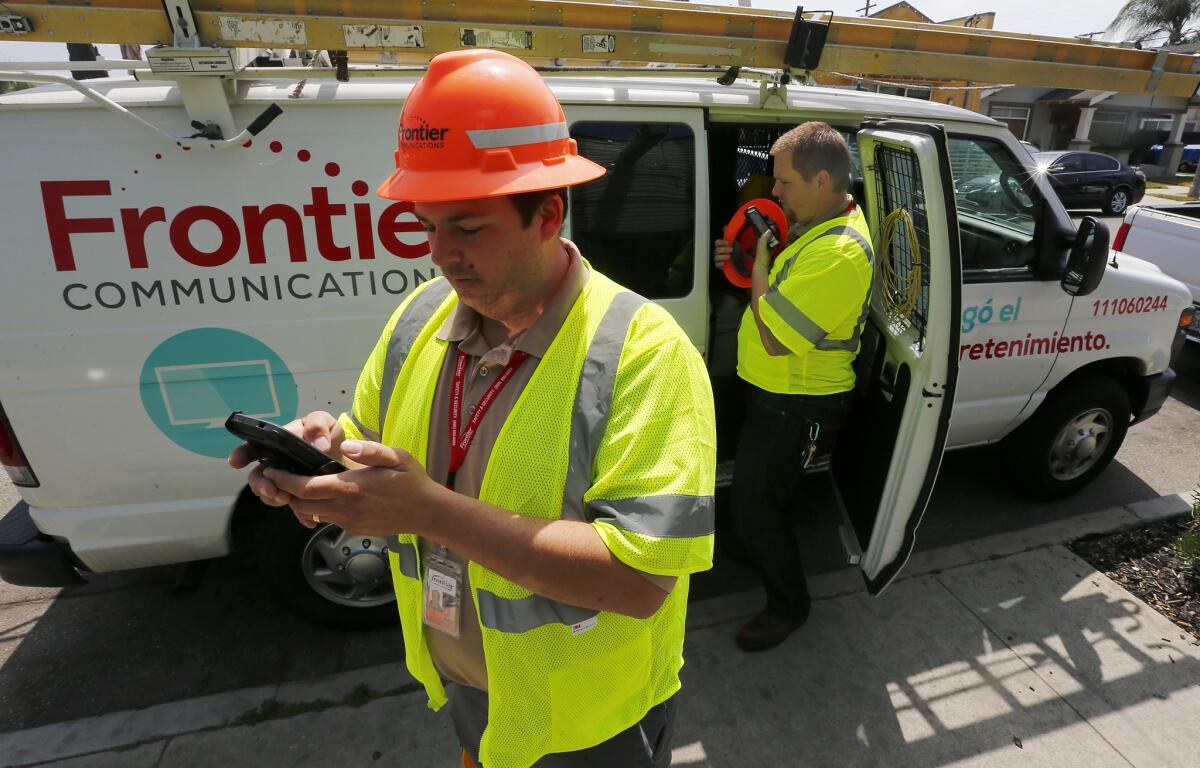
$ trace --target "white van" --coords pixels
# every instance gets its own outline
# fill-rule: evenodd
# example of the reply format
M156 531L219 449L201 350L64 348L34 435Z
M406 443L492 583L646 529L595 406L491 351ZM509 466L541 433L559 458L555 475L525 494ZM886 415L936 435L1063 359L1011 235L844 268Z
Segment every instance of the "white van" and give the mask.
M309 532L285 514L265 514L223 458L235 442L220 426L232 409L281 423L314 409L344 410L359 370L390 312L414 286L437 275L410 206L377 198L372 189L390 170L398 112L417 75L406 79L237 80L229 99L240 127L277 102L284 112L244 146L226 151L188 150L60 85L0 96L0 140L7 149L0 203L4 256L0 295L0 452L24 499L0 524L0 577L17 584L73 584L81 571L108 571L216 557L229 553L241 521L261 520L266 529L243 543L260 551L265 575L291 604L316 619L348 626L394 620L383 539L355 536L328 526ZM1016 476L1049 495L1069 492L1092 479L1112 458L1131 423L1156 413L1173 383L1169 361L1190 296L1183 285L1127 255L1108 266L1107 234L1086 222L1079 233L1029 156L1003 124L971 112L918 100L852 91L642 74L549 75L582 153L610 169L602 179L572 190L567 232L595 267L669 309L711 363L723 433L731 432L735 331L743 300L710 265L711 242L735 208L739 182L768 169L766 152L777 135L803 120L825 120L843 131L859 158L854 192L869 215L877 241L885 214L904 207L915 221L919 243L900 236L876 258L890 261L902 281L918 279L919 297L911 313L894 317L880 289L859 360L859 398L832 467L848 519L846 544L876 592L903 567L945 449L1010 441ZM88 81L88 86L174 136L192 132L176 84L115 79Z

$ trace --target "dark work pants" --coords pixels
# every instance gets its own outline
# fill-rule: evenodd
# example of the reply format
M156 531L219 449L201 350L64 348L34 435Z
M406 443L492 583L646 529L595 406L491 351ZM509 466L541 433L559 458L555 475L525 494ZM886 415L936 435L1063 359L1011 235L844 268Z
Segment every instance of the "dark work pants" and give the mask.
M639 722L604 742L588 749L546 755L535 763L533 768L668 768L671 763L671 741L673 737L677 695L649 709ZM480 768L489 768L477 760L480 740L487 721L488 694L472 687L452 684L448 690L450 710L458 740Z
M851 392L819 396L775 394L747 384L747 409L737 448L733 480L733 506L734 530L762 578L766 592L766 612L784 620L801 620L807 616L810 600L803 566L794 531L794 514L805 505L798 495L812 423L819 423L818 452L823 455L831 450L837 433L844 421L852 396Z

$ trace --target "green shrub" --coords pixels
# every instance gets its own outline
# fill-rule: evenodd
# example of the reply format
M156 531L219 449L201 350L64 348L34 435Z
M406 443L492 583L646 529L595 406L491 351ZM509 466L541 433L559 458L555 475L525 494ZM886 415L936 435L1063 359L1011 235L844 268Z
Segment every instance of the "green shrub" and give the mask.
M1178 555L1190 566L1200 568L1200 488L1192 494L1192 519L1187 525L1187 529L1175 540L1175 548Z

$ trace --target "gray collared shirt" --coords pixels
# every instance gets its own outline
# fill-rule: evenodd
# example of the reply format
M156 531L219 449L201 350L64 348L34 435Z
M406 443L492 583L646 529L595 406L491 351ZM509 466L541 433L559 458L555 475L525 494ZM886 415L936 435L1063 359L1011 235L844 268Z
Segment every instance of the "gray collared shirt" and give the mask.
M483 394L518 350L529 356L515 371L507 384L496 397L478 428L462 466L456 474L454 489L460 493L478 498L488 458L505 421L582 291L589 274L576 246L564 239L563 244L570 258L568 269L561 284L540 315L528 329L516 337L493 348L484 339L480 314L461 302L438 330L437 338L450 343L440 375L432 406L429 443L427 447L427 471L437 482L446 482L450 452L448 409L457 351L468 354L468 372L464 388L462 421L464 426Z

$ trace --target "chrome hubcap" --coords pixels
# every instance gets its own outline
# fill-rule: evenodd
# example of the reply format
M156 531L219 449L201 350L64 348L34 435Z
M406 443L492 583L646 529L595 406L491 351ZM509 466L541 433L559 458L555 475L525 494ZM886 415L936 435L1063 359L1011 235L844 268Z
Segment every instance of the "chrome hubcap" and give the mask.
M1119 191L1114 194L1112 200L1112 209L1116 212L1122 211L1127 205L1127 195L1123 191Z
M1111 439L1112 417L1106 410L1096 408L1087 411L1072 419L1055 439L1050 452L1050 473L1055 480L1068 481L1081 476L1094 466L1105 452Z
M310 586L324 598L339 604L355 607L373 607L391 602L395 599L391 582L386 539L349 533L334 525L327 525L318 528L310 538L301 555L303 573Z

